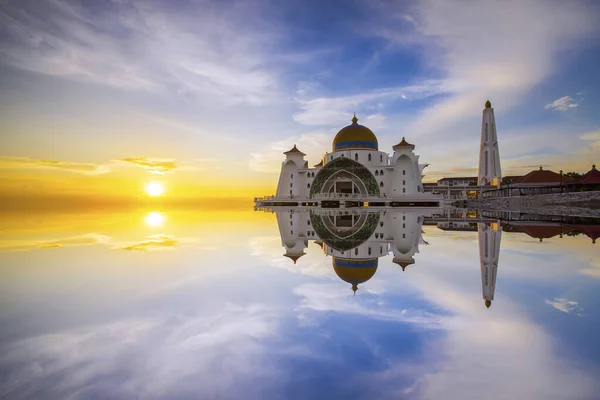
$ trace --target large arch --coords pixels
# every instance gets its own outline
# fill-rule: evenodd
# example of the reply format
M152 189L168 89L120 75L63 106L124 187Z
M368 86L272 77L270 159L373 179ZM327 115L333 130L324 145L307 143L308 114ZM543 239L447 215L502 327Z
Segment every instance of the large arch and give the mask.
M310 221L320 239L330 247L338 251L346 251L354 248L360 245L373 235L378 225L380 218L380 213L370 213L365 216L358 219L353 226L346 229L340 230L332 223L331 219L326 216L320 215L310 211Z
M359 188L364 188L365 194L373 196L379 196L380 192L378 184L373 175L368 169L361 164L346 157L339 157L329 162L319 170L310 189L310 197L324 192L326 185L334 175L343 172L349 175L342 175L350 180L354 179L360 182Z

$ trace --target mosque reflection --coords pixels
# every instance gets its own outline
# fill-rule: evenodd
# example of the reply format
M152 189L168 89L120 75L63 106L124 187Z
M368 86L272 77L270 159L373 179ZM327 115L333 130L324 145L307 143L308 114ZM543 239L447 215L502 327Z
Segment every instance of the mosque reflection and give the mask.
M600 235L600 222L592 220L580 221L575 220L539 221L521 215L518 220L501 220L501 216L491 215L485 216L474 213L434 209L387 208L383 209L330 209L314 208L308 209L279 207L275 209L263 209L276 213L280 235L286 256L296 263L304 254L310 240L320 246L326 256L331 257L333 269L339 278L348 283L355 295L361 285L373 277L377 271L379 258L392 254L392 261L404 270L415 262L415 255L419 253L419 246L428 244L423 238L423 225L433 225L444 231L470 231L477 232L479 248L482 295L486 308L490 307L494 299L495 285L497 277L502 231L519 232L540 240L556 236L585 234L592 239L592 244Z

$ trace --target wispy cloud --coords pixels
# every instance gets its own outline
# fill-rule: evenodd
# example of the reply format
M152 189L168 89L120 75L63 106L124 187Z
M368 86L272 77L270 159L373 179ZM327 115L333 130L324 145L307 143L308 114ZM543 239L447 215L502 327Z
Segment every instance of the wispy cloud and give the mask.
M240 306L231 304L216 309L212 306L210 315L183 313L122 320L110 323L32 337L1 344L0 369L5 372L0 378L0 397L29 398L43 391L48 398L89 397L105 397L126 398L132 395L148 398L163 398L161 394L170 393L184 398L213 397L217 394L230 398L264 398L262 391L266 385L256 384L267 379L271 382L277 378L278 371L265 355L267 339L274 336L277 330L277 311L255 304Z
M543 108L548 109L552 109L556 111L565 111L571 108L574 108L579 106L580 105L576 103L574 99L569 96L565 96L558 99L547 105Z
M175 161L171 160L167 160L151 159L143 157L125 157L125 158L116 160L125 163L131 164L147 169L150 173L154 174L158 174L162 175L166 173L172 172L177 169L177 165Z
M23 157L0 157L0 168L9 169L51 169L83 174L92 175L102 174L110 171L110 169L107 165L75 162L70 162L54 160L46 160L34 159Z
M89 3L47 1L42 4L35 2L9 1L4 3L0 19L0 31L3 35L0 45L3 62L24 70L131 90L162 91L214 102L260 104L270 100L277 94L278 78L268 63L267 50L274 47L277 39L272 26L262 22L260 15L266 12L256 3L239 3L229 6L201 1L182 2L176 6L156 1L122 1L104 2L91 7Z
M14 240L0 241L0 252L25 251L39 249L51 249L75 246L84 246L109 243L110 237L108 236L96 233L90 233L77 236L72 236L63 238L43 240Z
M379 89L363 93L345 96L331 97L315 96L315 92L307 91L305 87L298 91L297 103L300 109L294 116L294 121L307 125L325 125L342 126L349 123L353 112L362 113L366 121L376 118L372 110L380 109L384 103L399 99L405 100L420 99L442 93L441 81L427 80L414 85Z
M152 251L170 249L176 247L178 242L176 238L172 236L163 234L150 235L146 240L144 240L115 247L115 249L131 251Z
M567 313L574 311L578 308L578 302L564 298L555 298L552 300L545 300L545 303L562 312Z

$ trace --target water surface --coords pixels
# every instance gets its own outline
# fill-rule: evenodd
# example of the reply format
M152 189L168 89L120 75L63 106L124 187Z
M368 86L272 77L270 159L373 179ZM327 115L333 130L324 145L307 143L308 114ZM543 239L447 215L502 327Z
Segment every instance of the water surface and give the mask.
M149 209L119 213L3 215L0 224L0 398L163 399L305 399L398 399L596 399L600 389L600 311L600 259L598 245L592 243L593 225L579 231L565 224L534 222L518 226L497 221L452 223L419 213L382 212L365 242L350 244L351 230L358 217L338 219L338 238L321 238L323 228L335 231L328 216L294 212L216 211L177 211ZM480 235L487 229L500 233L493 300L486 306Z

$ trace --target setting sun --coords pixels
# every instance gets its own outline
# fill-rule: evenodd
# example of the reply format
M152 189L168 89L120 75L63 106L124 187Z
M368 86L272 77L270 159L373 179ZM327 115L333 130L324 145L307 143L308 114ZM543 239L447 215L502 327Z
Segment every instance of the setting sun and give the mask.
M145 189L148 194L153 197L162 195L164 192L164 188L162 184L155 182L151 182L153 183L148 184Z

